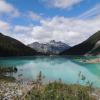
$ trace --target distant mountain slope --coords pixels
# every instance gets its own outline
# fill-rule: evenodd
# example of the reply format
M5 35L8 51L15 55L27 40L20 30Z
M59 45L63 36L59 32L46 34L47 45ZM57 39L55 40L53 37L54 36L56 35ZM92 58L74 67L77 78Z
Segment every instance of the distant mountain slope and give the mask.
M97 32L85 41L69 49L64 51L64 52L61 53L61 55L82 55L86 54L95 55L100 54L100 43L98 43L100 40L100 31Z
M8 36L6 36L1 33L0 34L0 56L30 56L38 54L37 52L29 47L26 46L17 40L12 38Z
M49 41L51 42L45 43L44 44L42 43L34 42L34 43L27 45L30 47L34 49L39 52L41 52L47 54L58 54L66 49L69 49L70 47L70 46L66 44L61 42L62 41L57 42L54 40Z

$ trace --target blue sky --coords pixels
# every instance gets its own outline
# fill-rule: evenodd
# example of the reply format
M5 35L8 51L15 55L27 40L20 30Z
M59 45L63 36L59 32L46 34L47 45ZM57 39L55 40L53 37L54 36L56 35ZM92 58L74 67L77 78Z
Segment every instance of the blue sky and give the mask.
M48 0L1 0L0 3L0 31L5 34L15 38L21 41L26 44L36 41L43 42L49 41L53 39L57 41L62 41L68 43L69 45L73 45L77 44L81 42L100 29L100 10L99 12L100 6L100 0L50 0L52 1Z
M21 12L24 13L29 12L27 11L32 11L39 15L42 15L42 17L46 18L58 16L71 17L76 17L88 10L90 9L99 3L100 3L100 1L98 0L82 0L77 6L77 4L72 7L66 8L65 9L60 7L61 8L55 7L48 7L50 6L46 5L46 2L49 2L50 0L5 0L10 3ZM12 24L13 22L14 21L15 24L27 24L25 25L32 23L28 20L30 19L24 20L27 18L19 17L18 19L14 20L13 19ZM52 1L53 3L53 0L51 0ZM33 23L34 25L34 22Z

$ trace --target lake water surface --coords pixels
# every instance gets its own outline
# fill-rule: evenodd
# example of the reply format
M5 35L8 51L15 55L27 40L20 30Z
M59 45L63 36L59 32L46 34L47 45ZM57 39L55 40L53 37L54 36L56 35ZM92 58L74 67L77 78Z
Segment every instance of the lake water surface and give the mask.
M88 59L87 58L81 57L69 57L53 56L49 57L45 56L40 56L42 57L36 56L38 57L21 57L5 58L0 58L0 66L6 67L9 66L14 66L18 68L18 72L13 76L19 76L17 75L22 74L24 78L32 80L35 79L41 70L42 73L45 77L44 81L46 82L50 81L59 80L57 79L61 78L63 82L68 83L76 83L78 79L78 75L80 71L81 71L84 76L85 74L86 80L87 81L89 81L94 83L94 86L99 87L100 87L100 64L88 64L80 62L79 61L84 59ZM84 82L79 82L82 83Z

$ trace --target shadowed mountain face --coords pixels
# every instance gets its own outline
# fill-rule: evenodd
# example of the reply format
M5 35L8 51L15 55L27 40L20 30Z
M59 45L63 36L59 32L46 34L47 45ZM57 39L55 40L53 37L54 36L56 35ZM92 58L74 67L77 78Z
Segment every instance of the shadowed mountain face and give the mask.
M91 55L96 55L100 54L100 31L97 32L85 41L69 49L64 51L64 52L61 53L61 55L86 55L84 54Z
M34 50L29 47L26 46L17 40L12 38L8 36L6 36L1 33L0 34L0 56L28 56L37 55L38 53Z
M60 41L58 42L54 41L56 40L51 40L51 41L43 44L43 43L34 42L34 43L27 45L30 47L34 49L39 52L41 52L45 54L58 54L63 51L70 48L70 46Z

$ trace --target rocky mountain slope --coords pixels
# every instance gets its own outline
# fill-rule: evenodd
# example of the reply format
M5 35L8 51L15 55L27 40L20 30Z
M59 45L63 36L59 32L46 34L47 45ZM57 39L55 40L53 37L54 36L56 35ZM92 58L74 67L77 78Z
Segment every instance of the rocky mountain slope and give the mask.
M30 47L34 49L39 52L41 52L45 54L58 54L66 49L69 49L70 47L70 46L62 42L61 41L57 42L54 40L50 40L52 41L46 43L42 43L34 42L34 43L27 45Z

